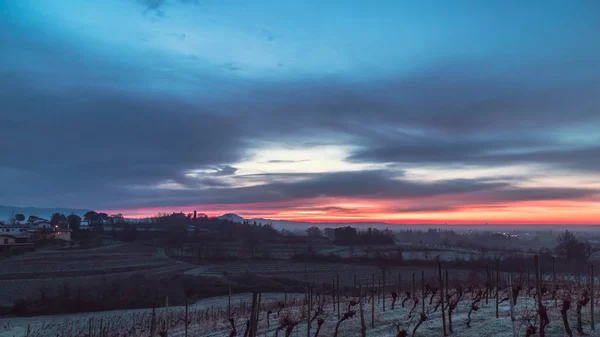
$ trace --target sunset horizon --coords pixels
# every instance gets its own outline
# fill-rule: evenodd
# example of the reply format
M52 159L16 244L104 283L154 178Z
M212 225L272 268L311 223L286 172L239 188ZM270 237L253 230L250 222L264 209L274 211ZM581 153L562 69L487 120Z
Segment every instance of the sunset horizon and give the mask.
M426 212L415 211L410 213L377 212L375 208L347 214L342 207L329 214L323 210L307 208L300 210L293 208L271 212L252 210L252 205L201 205L195 205L134 209L101 209L96 211L111 214L121 214L127 218L138 219L155 217L160 214L182 213L190 214L196 211L211 217L217 217L227 214L234 214L247 219L259 219L308 223L381 223L405 225L419 224L436 225L560 225L600 225L600 212L593 206L584 206L595 211L589 214L584 211L579 210L577 216L572 208L581 206L572 205L565 207L565 201L555 201L553 206L547 203L543 208L534 205L513 207L505 205L481 206L476 207L474 212L466 207L458 208L452 211ZM538 207L533 214L531 207ZM481 212L489 208L490 213ZM497 214L492 211L500 209Z
M598 275L600 259L600 0L559 1L387 0L367 1L273 0L0 0L0 288L0 336L55 337L59 336L204 337L226 336L399 337L549 337L581 335L600 337Z
M600 221L600 135L594 125L600 125L600 46L593 37L600 29L596 16L598 2L554 3L544 6L501 3L496 6L466 2L443 4L382 2L355 4L308 2L237 4L174 0L103 1L102 5L87 1L21 1L3 3L0 97L5 113L0 116L0 186L0 204L19 206L86 208L133 217L151 216L155 213L197 209L213 216L222 213L295 221L422 223L487 223L594 224Z

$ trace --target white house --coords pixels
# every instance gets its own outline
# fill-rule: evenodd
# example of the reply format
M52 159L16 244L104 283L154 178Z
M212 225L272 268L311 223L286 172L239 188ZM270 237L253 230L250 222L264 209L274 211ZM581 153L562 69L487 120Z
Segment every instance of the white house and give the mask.
M61 240L70 241L71 239L71 234L72 230L68 228L55 228L55 230L54 239Z
M35 245L31 242L30 237L27 233L21 234L5 234L5 231L0 231L0 252L5 253L10 253L14 251L33 250Z
M17 235L26 235L28 232L28 227L24 226L14 225L9 225L7 226L0 226L0 234Z

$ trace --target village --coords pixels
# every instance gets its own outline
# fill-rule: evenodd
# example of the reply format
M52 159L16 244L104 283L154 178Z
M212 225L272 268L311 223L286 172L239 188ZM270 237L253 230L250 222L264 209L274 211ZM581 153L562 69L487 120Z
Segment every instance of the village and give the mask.
M34 216L30 216L26 223L22 223L25 217L21 214L17 214L7 223L0 221L0 254L7 256L35 250L38 244L53 241L65 244L71 241L71 234L73 230L70 227L70 221L61 219L53 221Z

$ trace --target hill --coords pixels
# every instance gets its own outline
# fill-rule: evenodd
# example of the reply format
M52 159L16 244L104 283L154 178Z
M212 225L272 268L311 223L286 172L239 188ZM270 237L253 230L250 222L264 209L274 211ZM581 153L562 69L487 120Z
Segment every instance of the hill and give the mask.
M74 213L82 217L87 212L91 210L85 209L59 208L46 208L26 207L22 207L8 206L0 205L0 221L6 221L10 219L14 214L24 214L26 218L32 215L47 219L49 219L53 213L61 213L67 215Z

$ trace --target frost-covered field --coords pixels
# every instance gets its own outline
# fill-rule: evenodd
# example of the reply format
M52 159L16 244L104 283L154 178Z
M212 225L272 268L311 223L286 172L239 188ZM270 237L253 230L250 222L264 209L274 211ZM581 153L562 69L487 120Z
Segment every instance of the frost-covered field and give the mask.
M152 309L143 309L110 312L24 318L8 318L0 319L0 336L26 336L28 327L30 331L29 336L88 336L91 326L93 336L100 336L100 329L105 330L105 336L149 336L152 319ZM471 328L467 328L467 316L472 303L471 298L466 298L458 304L452 318L454 331L453 336L470 337L508 337L513 336L509 304L505 301L499 305L499 319L495 318L495 300L490 299L486 305L484 298L480 303L480 309L471 313ZM306 307L304 303L304 294L262 294L259 327L259 336L275 336L277 328L284 319L297 324L292 330L291 336L306 336ZM390 309L391 298L386 299L387 310L383 313L382 306L383 302L375 297L374 322L375 328L371 328L371 317L372 303L364 303L363 313L368 336L395 337L399 328L407 330L410 336L420 316L421 304L416 305L417 311L409 319L409 312L413 306L410 300L402 307L399 300L394 310ZM226 312L229 299L225 296L206 299L190 305L188 310L189 336L230 336L232 329L228 321ZM161 307L156 310L156 336L165 329L166 317L170 319L169 336L184 336L185 306L167 308ZM249 315L251 294L238 294L231 297L232 311L238 336L243 336ZM516 308L516 325L518 336L525 336L526 324L535 324L535 303L532 297L520 296ZM431 306L427 300L425 310L428 319L418 328L415 336L442 336L441 310L434 311L435 299ZM323 311L318 317L324 320L319 336L333 336L338 319L337 309L333 308L330 294L321 298ZM566 336L560 314L560 308L555 308L553 300L545 300L551 322L546 329L546 336L555 337ZM350 307L356 314L341 323L339 336L360 336L360 314L359 305ZM595 332L590 331L590 313L588 304L582 311L584 332L592 336L599 336L600 324ZM577 336L575 310L574 305L569 312L570 327ZM357 299L348 297L341 300L341 316L346 312L351 301ZM311 336L316 332L317 319L312 323ZM278 303L283 301L287 299L285 308L279 308ZM277 334L284 337L285 327ZM270 309L271 313L267 323L267 313ZM526 322L523 318L530 318L531 322ZM320 299L315 296L314 304Z

